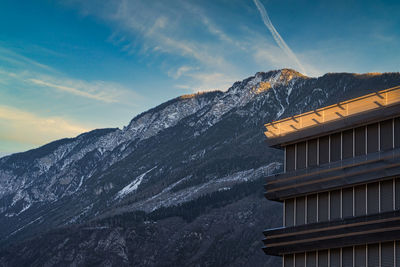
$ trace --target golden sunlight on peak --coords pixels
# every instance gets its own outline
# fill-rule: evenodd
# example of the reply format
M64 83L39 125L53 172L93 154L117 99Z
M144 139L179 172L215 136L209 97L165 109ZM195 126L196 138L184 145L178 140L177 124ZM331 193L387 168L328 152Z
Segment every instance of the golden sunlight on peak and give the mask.
M366 75L373 76L382 75L382 73L378 72L369 72L371 73L366 73Z
M181 95L179 98L182 99L189 99L197 97L207 93L218 91L219 90L215 90L211 91L201 91L196 93L190 94Z
M295 70L291 69L282 69L281 72L281 76L290 78L291 80L294 76L299 77L305 77L303 78L309 77Z
M198 92L200 93L186 94L179 97L181 99L187 99L194 98L199 95L203 93Z
M369 76L378 76L383 74L379 72L367 72L369 73L365 73L364 75Z
M258 87L254 87L253 90L256 94L259 94L271 88L271 86L270 82L260 82Z
M372 72L368 73L358 74L357 73L353 75L358 76L364 77L377 76L382 75L382 73L378 72Z
M309 77L304 75L301 73L291 69L282 69L281 72L279 79L282 83L282 80L286 85L293 79L298 77L305 78L309 78Z

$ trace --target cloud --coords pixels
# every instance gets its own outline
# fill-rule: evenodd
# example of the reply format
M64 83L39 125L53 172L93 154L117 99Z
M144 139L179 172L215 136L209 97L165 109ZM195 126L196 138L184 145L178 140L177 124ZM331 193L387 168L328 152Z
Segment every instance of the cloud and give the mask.
M168 71L168 76L173 77L171 78L177 79L181 77L184 74L193 70L195 70L195 68L190 66L185 65L183 66L182 66L177 69L172 69Z
M111 81L75 79L57 70L30 59L15 52L0 46L0 153L5 154L29 149L57 139L75 136L90 129L107 126L120 126L131 118L132 111L141 112L137 108L146 100L141 95L119 83Z
M108 40L129 55L143 56L147 62L161 62L162 69L167 75L175 80L178 87L187 89L198 88L206 90L211 90L218 86L222 89L229 87L226 81L236 81L252 75L258 71L267 71L273 68L293 67L305 73L303 66L274 28L267 16L265 21L270 28L277 43L285 51L277 53L277 46L269 39L261 36L256 29L258 25L243 25L246 20L243 15L231 14L229 8L223 8L227 16L234 15L239 18L233 21L211 15L213 10L212 6L203 9L198 3L178 0L164 1L120 0L110 1L80 1L70 0L70 5L80 10L84 16L94 16L110 24L113 31ZM254 47L262 43L264 50L262 60L254 58L255 52ZM242 8L248 8L247 4L243 4ZM217 80L209 79L205 77L212 77Z
M232 38L214 23L211 18L207 17L200 8L182 1L156 2L130 1L119 0L100 4L93 8L93 3L72 2L78 5L85 15L93 15L113 24L115 29L109 39L115 45L120 46L122 50L129 54L141 54L145 56L153 56L158 53L173 57L173 63L169 63L167 58L165 64L174 65L167 67L167 75L175 79L192 77L189 73L195 72L236 73L240 72L236 65L231 62L230 58L225 55L227 45L232 46L238 49L241 44ZM179 60L184 62L183 66L177 69L174 63ZM197 34L201 35L206 33L213 38L199 38ZM214 85L210 84L209 89ZM192 30L187 31L188 27Z
M7 84L12 85L24 83L30 86L36 86L44 88L51 88L60 92L105 103L128 103L132 104L134 101L143 98L133 90L122 85L116 82L97 80L88 81L72 78L51 67L29 58L9 49L2 47L0 42L0 63L3 63L0 68L0 84ZM43 50L47 53L52 53L45 49Z
M96 81L93 83L89 83L81 81L77 81L69 80L65 83L73 85L71 86L66 86L61 84L57 84L38 79L27 79L31 82L37 85L41 86L48 87L64 92L78 96L100 101L108 103L119 102L116 98L117 95L112 93L117 93L117 90L113 90L115 85L110 85L104 82Z
M0 61L5 61L12 65L20 67L29 68L35 67L41 69L45 71L56 72L55 69L49 66L36 61L22 55L11 50L1 46L1 42L0 45Z
M50 141L66 137L73 137L81 133L89 131L92 128L72 122L60 117L47 117L38 115L31 112L4 105L0 105L0 140L31 145L41 145Z
M15 86L17 83L24 86L29 85L30 88L34 87L49 88L58 91L59 93L66 94L78 97L108 104L111 103L126 103L124 104L134 105L135 100L140 100L144 98L134 91L127 88L117 83L106 81L87 81L69 78L62 75L50 75L27 70L23 71L15 72L5 70L0 67L0 85L2 84L6 86Z
M233 45L241 49L242 50L247 50L244 44L234 36L231 36L228 34L214 23L205 13L201 8L189 3L190 2L183 2L182 5L190 12L199 17L200 22L205 26L209 33L217 37L218 37L219 40L231 45Z
M300 62L297 57L289 47L277 31L271 21L266 10L259 0L253 0L256 6L259 11L263 21L266 27L268 28L279 47L286 53L289 58L295 62L300 69L300 70L303 74L307 74L303 66Z

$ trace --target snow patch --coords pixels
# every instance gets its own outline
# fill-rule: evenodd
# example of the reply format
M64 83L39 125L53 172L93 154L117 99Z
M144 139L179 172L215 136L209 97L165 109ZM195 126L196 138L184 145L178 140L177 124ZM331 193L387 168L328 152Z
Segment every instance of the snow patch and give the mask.
M281 167L282 164L278 162L274 162L256 169L251 169L237 172L220 178L216 177L205 183L187 188L174 192L170 190L185 180L190 179L191 175L186 177L169 186L161 192L150 198L134 203L127 208L130 210L143 210L149 212L153 211L162 207L174 206L197 198L201 196L212 192L219 191L229 190L233 185L244 182L252 181L260 177L264 177L270 175Z
M14 231L5 238L6 239L7 239L12 236L14 235L25 228L39 220L42 219L42 216L41 216L37 218L36 219L31 221L23 226Z
M151 169L140 175L134 179L131 183L126 186L121 190L117 193L116 199L122 198L134 191L136 190L143 180L143 179L147 173L148 173L157 167L158 166L156 166Z
M81 176L81 178L78 186L74 192L75 193L79 190L83 183L84 176Z

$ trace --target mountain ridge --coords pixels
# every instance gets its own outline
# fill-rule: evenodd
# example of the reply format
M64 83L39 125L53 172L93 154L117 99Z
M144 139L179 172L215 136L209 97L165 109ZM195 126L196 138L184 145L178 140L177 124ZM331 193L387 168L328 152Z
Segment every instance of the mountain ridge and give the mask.
M231 226L232 235L222 234L229 240L237 240L243 231L251 237L247 242L261 242L261 228L280 224L279 206L262 199L262 185L264 177L281 169L282 153L267 147L263 133L264 123L311 110L347 99L400 84L400 73L386 73L378 75L336 74L327 74L317 78L307 77L291 69L284 69L267 72L260 72L240 82L236 82L226 91L204 92L191 97L180 96L157 106L134 117L124 129L112 128L99 129L70 138L58 140L33 150L0 158L0 223L5 226L0 229L0 241L5 245L12 243L19 244L33 253L40 253L22 241L35 237L44 240L53 235L45 233L50 229L72 229L75 224L79 232L92 223L101 228L106 221L122 221L115 225L123 228L120 237L127 242L129 233L137 227L145 227L145 220L131 226L123 217L148 216L152 231L162 231L167 226L164 222L176 217L193 218L181 224L194 233L202 220L211 220L218 231L209 238L210 246L218 241L217 233L223 234L222 222L215 221L216 210L242 214L247 208L259 212L265 211L271 218L253 213L247 217L234 217L233 221L239 225L251 224L248 230ZM265 257L257 248L246 243L251 249L250 257L257 263ZM190 256L176 256L175 263L190 259L200 264L199 255L192 251ZM190 242L178 226L174 229L179 237L173 245ZM72 236L75 230L66 230L58 245L68 239L83 243ZM132 258L139 244L133 247L125 246L124 259ZM199 244L205 250L201 253L211 253L203 238ZM10 262L8 257L0 255L0 262ZM94 232L101 241L105 237L99 232ZM254 191L244 189L251 185L255 187ZM257 201L258 207L252 209L253 201ZM142 239L143 244L150 245L150 241ZM229 261L233 264L237 261L227 256ZM50 259L43 256L43 264ZM221 196L230 196L225 201ZM57 253L68 253L61 249ZM201 229L201 235L208 235ZM189 253L181 248L181 253ZM276 261L272 257L269 262ZM195 213L188 213L190 209Z
M118 128L100 128L79 134L76 137L64 138L52 141L36 148L30 149L26 151L17 152L7 155L0 157L0 161L4 158L12 156L12 155L24 153L41 148L48 145L64 140L68 140L76 138L89 133L94 132L105 130L123 130L126 128L128 128L132 121L136 120L148 113L169 105L173 103L182 99L186 99L186 96L196 96L194 97L210 94L215 94L224 93L224 91L218 89L211 91L200 91L196 93L187 95L183 95L173 98L150 109L146 111L142 112L137 115L125 126L124 125L122 129ZM294 74L298 77L309 79L319 79L324 78L329 76L333 77L342 75L349 76L369 77L370 76L395 75L400 73L398 72L386 72L382 73L378 72L360 73L342 72L329 72L323 75L316 77L310 77L302 74L296 70L284 68L265 72L258 72L253 76L248 77L242 81L237 81L229 88L226 90L228 91L245 81L250 80L254 78L259 75L264 75L275 74L280 72L285 71L290 74Z

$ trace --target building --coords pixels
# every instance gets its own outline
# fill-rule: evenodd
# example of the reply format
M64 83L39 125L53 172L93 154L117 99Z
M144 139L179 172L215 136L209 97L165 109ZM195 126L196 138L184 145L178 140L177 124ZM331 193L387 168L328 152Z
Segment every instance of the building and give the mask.
M284 172L268 177L265 196L268 200L283 202L283 227L264 231L264 252L270 255L283 256L283 267L317 266L330 267L371 266L375 267L400 266L400 86L381 91L267 124L265 135L270 146L284 150Z

